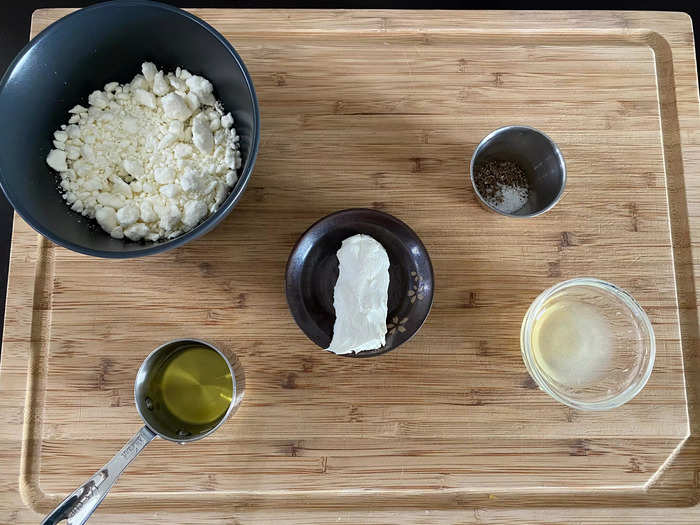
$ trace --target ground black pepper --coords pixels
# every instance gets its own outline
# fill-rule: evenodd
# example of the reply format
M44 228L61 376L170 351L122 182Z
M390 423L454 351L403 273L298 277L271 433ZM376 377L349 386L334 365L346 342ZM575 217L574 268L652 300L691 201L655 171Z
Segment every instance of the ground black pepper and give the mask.
M507 186L515 188L529 189L529 185L528 180L524 171L516 162L507 160L500 160L490 159L476 165L474 173L474 182L479 193L486 201L503 202L502 186Z

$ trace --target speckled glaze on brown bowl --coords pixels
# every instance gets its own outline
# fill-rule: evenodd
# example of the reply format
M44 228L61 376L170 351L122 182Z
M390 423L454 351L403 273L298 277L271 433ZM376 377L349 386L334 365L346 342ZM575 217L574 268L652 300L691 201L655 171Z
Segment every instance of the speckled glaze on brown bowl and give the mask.
M434 277L432 265L427 250L415 232L403 222L388 214L374 210L358 208L340 211L327 216L312 225L300 238L294 247L287 263L285 284L287 301L293 317L300 328L314 343L325 349L330 345L335 317L333 294L339 271L336 254L344 239L360 233L369 235L381 243L386 250L390 261L389 275L387 333L385 345L378 349L344 355L348 357L374 357L393 350L413 337L424 323L432 306L434 287Z

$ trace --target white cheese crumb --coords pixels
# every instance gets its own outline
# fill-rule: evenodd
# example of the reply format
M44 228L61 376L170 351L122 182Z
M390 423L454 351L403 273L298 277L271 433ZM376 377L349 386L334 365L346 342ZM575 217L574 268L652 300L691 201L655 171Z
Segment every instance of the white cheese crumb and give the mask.
M184 92L187 89L185 81L177 77L171 73L167 74L167 78L170 84L176 91L180 91Z
M176 93L170 93L161 99L162 106L166 117L170 119L174 119L182 121L186 120L191 116L192 112L181 96Z
M128 204L123 207L119 209L116 213L119 224L123 226L128 226L135 223L139 219L140 215L140 209L136 205L132 204Z
M153 80L153 93L159 96L162 96L170 92L171 88L169 83L164 76L163 71L159 71L155 76Z
M117 226L117 215L113 207L105 206L100 208L96 212L95 217L98 223L104 230L108 232L112 232Z
M202 104L213 106L216 102L213 95L213 86L208 80L195 74L186 80L186 84L191 92L195 94Z
M140 204L140 218L143 223L150 223L156 221L158 218L153 209L152 205L150 201L142 201Z
M136 89L134 94L134 98L137 103L150 108L153 109L156 107L156 100L154 94L143 89Z
M190 144L182 143L177 143L174 148L174 154L176 158L180 159L185 158L191 156L193 152L193 148Z
M225 128L231 128L234 123L234 119L230 113L228 113L222 117L221 118L221 126Z
M238 178L236 172L232 170L230 170L226 172L225 178L226 184L230 187L232 187L236 182Z
M137 162L130 159L125 159L123 163L123 167L128 174L137 179L143 177L144 173L143 167Z
M124 230L124 235L128 238L133 241L137 241L145 237L149 233L149 229L145 224L141 223L135 223L130 226Z
M55 170L60 172L62 171L66 171L68 168L66 161L66 152L56 149L51 151L47 157L47 162L50 167Z
M193 228L210 213L216 211L238 178L235 166L240 164L236 133L231 115L224 115L221 104L215 101L212 84L206 79L179 68L173 73L166 74L147 61L129 85L108 82L102 91L94 91L88 96L89 108L77 104L69 111L70 121L53 134L53 148L46 159L48 165L60 173L64 198L74 211L95 219L105 232L118 239L155 241L175 237Z
M87 109L80 105L76 105L70 110L69 111L70 114L78 114L87 112Z
M139 89L145 90L149 88L149 84L145 77L142 75L137 74L129 85L130 88L135 91Z
M108 100L104 93L100 91L95 91L88 97L88 101L90 105L102 109L108 106Z
M202 153L211 153L214 145L214 141L213 134L209 126L209 121L203 113L199 113L193 120L192 130L193 136L193 142Z
M198 223L208 212L208 207L201 201L193 200L186 203L184 207L184 213L182 221L186 226L192 227Z
M152 83L158 71L156 67L153 63L149 62L144 62L142 65L142 73L145 78L147 82Z

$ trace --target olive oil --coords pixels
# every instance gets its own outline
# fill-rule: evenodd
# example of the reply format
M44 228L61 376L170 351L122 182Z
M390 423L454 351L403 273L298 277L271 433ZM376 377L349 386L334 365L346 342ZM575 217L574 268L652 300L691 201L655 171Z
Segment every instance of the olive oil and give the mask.
M233 397L233 382L228 364L218 352L205 346L191 346L180 350L163 364L157 375L153 391L159 405L182 423L184 427L190 429L213 426L225 415Z

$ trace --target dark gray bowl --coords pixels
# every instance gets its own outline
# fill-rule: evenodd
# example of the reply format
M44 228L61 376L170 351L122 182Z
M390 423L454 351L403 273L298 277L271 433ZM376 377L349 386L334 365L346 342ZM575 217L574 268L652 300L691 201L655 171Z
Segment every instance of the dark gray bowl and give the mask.
M256 158L259 141L259 110L252 82L243 62L230 43L209 25L194 16L174 7L148 1L120 1L94 5L64 17L42 32L19 53L0 82L0 111L4 124L0 129L0 186L19 215L36 230L57 244L78 252L99 257L124 258L155 254L181 245L206 233L223 220L240 198L249 180ZM190 231L174 239L155 243L142 243L113 239L94 222L70 210L58 190L58 175L44 162L52 146L52 133L68 120L68 110L78 103L87 106L87 97L94 89L101 89L108 81L129 82L138 72L143 61L153 61L158 67L171 71L180 66L213 82L216 96L233 115L240 142L243 162L236 185L218 211Z

